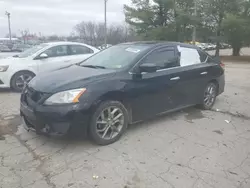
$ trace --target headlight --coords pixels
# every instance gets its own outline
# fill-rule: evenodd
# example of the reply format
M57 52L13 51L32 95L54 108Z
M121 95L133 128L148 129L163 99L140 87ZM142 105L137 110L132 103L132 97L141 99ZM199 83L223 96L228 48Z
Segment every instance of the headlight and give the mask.
M8 70L7 69L10 67L7 65L5 66L0 66L0 72L4 72Z
M76 89L60 92L53 95L47 99L44 103L45 105L62 104L78 103L81 96L86 90L86 88L82 88L80 89Z

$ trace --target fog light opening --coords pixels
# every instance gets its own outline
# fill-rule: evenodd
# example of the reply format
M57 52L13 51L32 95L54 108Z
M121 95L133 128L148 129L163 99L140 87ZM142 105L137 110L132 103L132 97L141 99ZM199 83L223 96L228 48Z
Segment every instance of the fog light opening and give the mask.
M51 129L49 125L47 124L45 124L44 129L43 127L42 132L47 133L49 133Z

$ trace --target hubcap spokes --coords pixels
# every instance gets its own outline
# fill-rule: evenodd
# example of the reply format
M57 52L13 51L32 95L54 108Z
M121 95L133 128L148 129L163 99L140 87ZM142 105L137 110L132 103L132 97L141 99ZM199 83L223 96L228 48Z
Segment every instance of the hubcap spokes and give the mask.
M115 138L120 132L122 129L124 125L124 115L121 109L120 109L116 107L109 107L105 109L101 112L101 113L97 119L96 125L97 133L100 137L100 138L108 140Z
M19 76L16 81L16 85L19 89L23 89L25 85L29 83L29 82L32 78L32 76L30 75L24 74L20 76Z
M211 106L214 102L216 95L216 89L213 85L209 85L211 86L208 86L205 92L204 101L205 105L207 106Z

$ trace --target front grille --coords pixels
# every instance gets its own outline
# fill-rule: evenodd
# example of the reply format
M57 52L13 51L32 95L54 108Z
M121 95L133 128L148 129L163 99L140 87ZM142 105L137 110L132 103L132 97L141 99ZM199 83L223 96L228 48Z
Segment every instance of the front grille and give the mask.
M31 94L31 99L35 102L37 102L41 100L44 95L43 93L35 91L36 92L33 92L32 96Z
M44 97L45 93L37 91L36 91L33 89L27 86L24 91L23 94L23 100L28 106L32 106L40 101Z

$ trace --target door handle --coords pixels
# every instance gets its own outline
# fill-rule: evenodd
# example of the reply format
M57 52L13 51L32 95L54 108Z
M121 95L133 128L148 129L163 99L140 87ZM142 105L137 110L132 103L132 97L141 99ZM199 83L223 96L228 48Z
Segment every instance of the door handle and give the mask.
M207 72L203 72L199 74L203 75L207 75L209 73Z
M169 80L173 81L178 80L181 78L179 77L174 77Z

